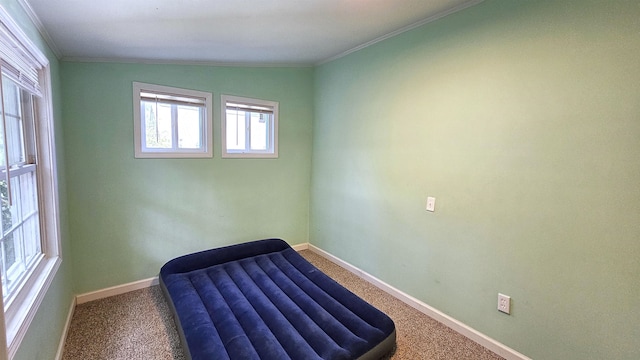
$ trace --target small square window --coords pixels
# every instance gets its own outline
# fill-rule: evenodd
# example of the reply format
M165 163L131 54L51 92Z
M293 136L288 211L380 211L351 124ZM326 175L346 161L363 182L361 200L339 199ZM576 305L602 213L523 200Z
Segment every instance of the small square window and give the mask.
M135 158L183 158L212 157L212 93L134 82L133 87L135 134Z
M227 158L278 158L277 132L278 126L278 102L225 95L222 95L222 157Z

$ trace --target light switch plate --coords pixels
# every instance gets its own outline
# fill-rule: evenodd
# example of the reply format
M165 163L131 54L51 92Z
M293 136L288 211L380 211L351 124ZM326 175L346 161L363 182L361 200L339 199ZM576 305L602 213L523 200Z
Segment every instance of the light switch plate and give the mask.
M435 210L435 200L437 200L433 197L428 197L427 200L426 206L426 210L429 211L434 212Z

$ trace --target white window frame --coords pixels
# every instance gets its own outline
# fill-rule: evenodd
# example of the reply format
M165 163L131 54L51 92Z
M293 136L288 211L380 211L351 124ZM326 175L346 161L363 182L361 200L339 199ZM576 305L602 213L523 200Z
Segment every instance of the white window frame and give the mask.
M36 116L35 120L36 154L38 161L37 181L39 190L38 199L39 204L42 254L35 260L37 263L31 272L27 274L21 289L4 307L4 311L0 313L1 320L0 329L0 359L12 359L15 355L62 261L61 253L58 197L57 172L53 114L49 62L46 56L36 47L4 8L0 5L0 22L8 31L2 36L13 42L16 55L38 69L38 81L42 97L35 99Z
M213 93L194 90L137 82L133 82L134 131L135 158L209 158L213 157L213 143L212 134L213 122L212 118L213 110ZM204 99L205 105L205 112L204 121L201 128L202 140L202 147L198 149L154 149L146 147L144 121L141 112L141 92L145 92L143 91L177 97ZM177 133L175 126L171 133L175 136Z
M278 158L278 129L279 107L279 102L273 101L228 95L221 95L222 131L221 130L222 158ZM227 147L227 131L226 127L227 121L227 103L233 103L271 108L273 113L273 120L271 123L269 138L270 148L265 151L239 150L229 150Z

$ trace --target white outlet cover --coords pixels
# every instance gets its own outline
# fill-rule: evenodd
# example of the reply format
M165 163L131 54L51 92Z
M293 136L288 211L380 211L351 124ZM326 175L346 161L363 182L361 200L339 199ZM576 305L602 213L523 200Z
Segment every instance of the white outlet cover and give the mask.
M502 312L508 314L510 314L510 304L511 300L510 296L509 296L499 293L498 296L498 304L497 309Z
M435 211L435 198L433 197L429 197L427 198L426 209L427 211L431 211L431 212Z

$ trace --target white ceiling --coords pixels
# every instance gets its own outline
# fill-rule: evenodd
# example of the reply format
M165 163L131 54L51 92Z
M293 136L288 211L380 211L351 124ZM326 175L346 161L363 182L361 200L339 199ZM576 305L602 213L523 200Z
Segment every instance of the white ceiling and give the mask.
M338 57L366 45L475 4L482 0L22 0L24 6L41 21L41 32L59 57L63 59L176 62L199 63L279 65L313 65Z

